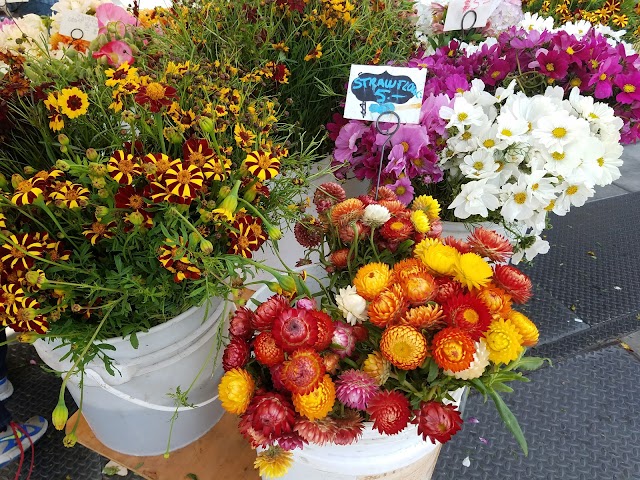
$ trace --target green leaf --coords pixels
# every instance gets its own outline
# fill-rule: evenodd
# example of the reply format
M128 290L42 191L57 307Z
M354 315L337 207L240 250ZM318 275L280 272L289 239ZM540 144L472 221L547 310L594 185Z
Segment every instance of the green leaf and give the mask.
M498 391L508 393L512 393L513 389L510 387L500 382L496 382L492 383L492 388L496 391Z
M469 381L474 387L475 388L486 397L487 393L488 393L486 385L480 380L476 378Z
M429 368L429 372L427 377L427 381L428 383L432 383L436 378L439 372L439 367L437 363L431 359L430 361Z
M191 480L199 480L197 476L198 475L196 475L192 473L188 473L187 475L186 473L186 479Z
M99 349L104 350L108 350L115 351L116 349L116 347L110 344L104 343L96 345Z
M488 392L495 404L499 414L506 426L511 432L521 448L526 457L528 455L528 449L527 442L516 418L497 392L493 390L489 390Z
M134 349L138 349L139 345L139 340L138 342L137 336L135 332L132 332L130 336L130 340L131 344Z
M536 370L542 367L547 360L551 366L551 360L549 359L538 357L527 357L520 359L516 368L522 369L530 371Z

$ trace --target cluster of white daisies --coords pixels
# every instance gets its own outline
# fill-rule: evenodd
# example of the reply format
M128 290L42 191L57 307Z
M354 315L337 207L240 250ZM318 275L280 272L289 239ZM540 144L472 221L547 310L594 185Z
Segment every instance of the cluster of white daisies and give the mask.
M530 260L539 253L546 253L550 245L539 236L545 228L548 213L565 215L572 206L581 206L595 193L594 186L606 186L620 177L621 155L620 133L623 123L609 106L581 94L575 87L565 100L562 87L548 87L544 95L527 96L520 92L514 93L515 81L506 89L498 89L495 96L485 91L482 80L473 80L471 90L457 95L451 107L441 107L440 116L447 121L450 135L441 160L441 166L452 183L458 181L461 190L450 206L457 218L464 219L475 216L498 220L520 240L529 236L526 246L514 255L513 260L516 264L524 257Z

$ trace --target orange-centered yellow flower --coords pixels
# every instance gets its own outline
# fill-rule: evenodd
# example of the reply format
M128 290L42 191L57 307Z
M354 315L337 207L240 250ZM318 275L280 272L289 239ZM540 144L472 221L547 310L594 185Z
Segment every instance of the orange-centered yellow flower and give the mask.
M465 253L460 256L455 269L455 278L469 289L479 288L488 284L493 274L493 272L490 266L485 260L475 253Z
M379 294L389 286L392 277L390 269L388 265L381 263L370 263L360 268L355 277L353 283L356 288L357 293L368 301L373 300Z
M514 324L510 320L498 319L491 323L488 330L485 335L485 340L489 353L489 358L492 362L497 364L502 363L507 364L517 358L520 354L522 350L522 337Z
M516 328L522 337L522 345L526 347L532 347L538 343L539 336L539 332L535 324L526 316L518 311L513 310L508 313L506 318L515 325Z
M441 275L452 275L455 271L460 255L457 249L451 246L440 244L435 244L425 250L421 251L416 250L416 254L418 254L420 259L434 272Z
M427 342L424 336L414 327L407 325L391 326L384 331L380 341L380 350L383 356L391 363L398 368L406 370L412 370L418 368L423 362L427 356Z
M240 415L246 411L255 390L255 384L252 376L246 370L238 368L235 368L228 371L223 375L218 388L220 401L224 409L230 413Z
M336 395L335 386L330 376L327 373L317 388L310 393L305 395L293 394L292 399L296 410L299 414L304 416L311 420L323 418L331 411L335 402Z

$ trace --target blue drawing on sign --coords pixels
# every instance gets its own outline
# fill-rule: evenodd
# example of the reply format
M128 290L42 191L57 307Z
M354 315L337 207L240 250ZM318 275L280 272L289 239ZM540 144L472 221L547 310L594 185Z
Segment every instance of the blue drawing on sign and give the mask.
M366 115L366 102L375 102L370 108L370 112L379 113L396 110L394 106L406 103L413 98L421 99L423 92L419 92L416 85L410 77L405 75L392 75L386 71L380 74L368 73L360 73L353 81L350 88L355 97L361 101L361 113L364 119Z

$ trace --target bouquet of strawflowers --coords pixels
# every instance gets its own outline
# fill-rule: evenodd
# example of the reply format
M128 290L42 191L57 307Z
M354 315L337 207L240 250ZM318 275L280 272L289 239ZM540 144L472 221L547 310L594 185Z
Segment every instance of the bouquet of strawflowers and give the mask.
M76 56L74 61L6 56L12 70L0 79L0 88L13 90L19 78L21 90L9 98L7 141L1 146L0 203L0 324L23 333L19 339L31 342L40 337L57 338L67 345L73 365L64 378L58 411L65 410L62 395L67 379L96 357L113 376L106 338L127 337L137 349L137 335L215 297L231 297L261 266L251 256L267 241L277 241L282 233L275 225L297 217L295 205L305 182L307 167L313 158L314 144L307 144L304 153L288 152L288 129L278 123L278 105L273 98L257 93L222 56L216 63L164 54L165 40L157 30L129 24L121 33L116 27L89 47L89 55ZM115 41L126 45L115 54L104 54L103 47ZM54 415L54 426L62 429L67 415ZM268 269L286 288L290 285L276 270Z
M511 306L524 303L531 297L531 282L525 274L505 263L512 253L509 241L492 231L478 228L466 241L439 238L429 225L437 224L438 202L426 196L416 198L410 207L405 207L389 189L350 199L337 183L322 184L313 199L320 216L296 229L298 237L306 247L327 242L328 258L321 258L330 278L317 280L322 286L319 292L306 292L296 297L272 296L254 309L239 307L229 326L230 342L223 355L225 373L218 389L224 409L240 416L239 430L254 448L262 448L255 463L262 475L282 476L293 462L291 451L312 443L346 445L357 441L365 428L377 430L381 435L394 435L410 427L425 440L444 443L461 428L463 422L459 410L450 404L452 391L469 385L492 399L526 453L526 440L498 392L512 390L504 384L512 380L528 381L517 368L533 369L542 365L542 359L522 357L527 347L537 344L538 332L532 321Z

